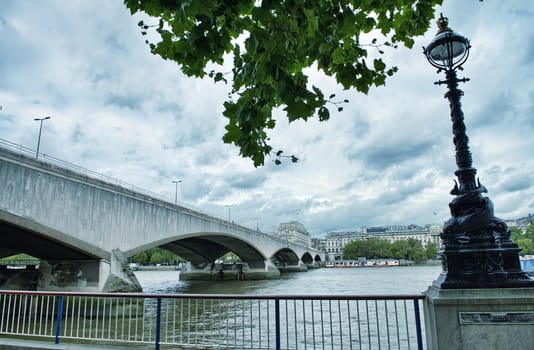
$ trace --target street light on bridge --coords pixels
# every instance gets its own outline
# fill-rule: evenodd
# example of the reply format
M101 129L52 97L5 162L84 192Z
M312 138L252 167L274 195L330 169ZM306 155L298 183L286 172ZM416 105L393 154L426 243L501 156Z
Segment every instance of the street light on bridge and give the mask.
M40 144L42 129L44 119L45 120L51 119L51 117L47 116L46 117L40 118L34 118L35 121L40 121L40 125L38 139L37 147L36 152L36 157L34 158L38 159Z
M233 207L233 205L226 205L226 206L228 209L228 221L231 222L231 207Z
M178 189L178 184L182 182L182 180L174 180L171 182L175 184L175 205L177 205L177 201Z
M444 71L447 79L434 83L438 85L446 84L448 89L445 98L449 100L457 168L455 185L450 194L457 196L449 203L451 218L445 222L441 236L444 245L440 252L443 267L441 275L433 284L437 287L445 289L472 288L523 287L534 286L534 282L520 269L519 254L520 249L510 238L510 233L505 222L494 216L493 205L489 198L481 195L487 191L476 176L476 170L473 166L460 99L464 92L458 89L458 82L468 82L467 78L457 79L456 70L463 70L462 66L467 60L471 46L469 40L448 28L448 20L441 15L438 22L439 31L429 45L424 49L424 53L430 64L438 69L438 73Z

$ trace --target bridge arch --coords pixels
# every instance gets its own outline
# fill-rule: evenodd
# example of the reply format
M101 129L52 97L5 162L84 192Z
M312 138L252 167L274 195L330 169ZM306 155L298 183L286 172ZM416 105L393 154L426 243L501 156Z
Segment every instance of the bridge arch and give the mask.
M288 248L283 248L274 253L272 257L272 258L276 265L293 265L298 264L300 260L298 256L292 249Z
M140 252L151 248L158 247L168 250L178 255L188 261L194 266L198 268L204 268L215 262L215 260L229 252L233 252L238 256L252 268L263 268L268 258L252 243L241 237L219 232L194 232L196 233L183 234L159 240L133 249L124 253L126 257L132 256Z
M0 210L0 258L6 257L20 253L24 253L39 259L39 264L27 266L20 270L0 270L0 288L9 289L78 291L82 284L87 291L98 291L122 284L122 289L126 285L128 289L123 291L140 291L141 287L135 277L123 273L123 269L114 257L113 253L107 252L75 237L68 236L49 227L37 223L22 217Z
M314 260L312 256L309 252L305 252L301 258L302 262L307 265L309 265L313 264Z
M69 237L57 231L24 218L0 210L0 229L2 233L0 236L0 258L20 253L24 253L46 261L55 260L96 260L105 259L109 260L109 253L95 246L74 237Z
M295 251L287 247L279 250L274 253L271 259L281 272L291 272L308 271L306 266L299 257Z

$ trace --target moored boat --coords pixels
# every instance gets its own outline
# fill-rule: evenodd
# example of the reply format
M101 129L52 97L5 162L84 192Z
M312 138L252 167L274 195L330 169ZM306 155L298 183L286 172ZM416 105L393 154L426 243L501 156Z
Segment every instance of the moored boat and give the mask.
M331 268L345 268L366 267L385 267L400 266L399 260L391 259L378 259L366 260L360 259L362 260L344 260L332 262L326 262L324 267Z
M530 276L534 276L534 255L526 255L520 257L520 261L521 269L525 272Z

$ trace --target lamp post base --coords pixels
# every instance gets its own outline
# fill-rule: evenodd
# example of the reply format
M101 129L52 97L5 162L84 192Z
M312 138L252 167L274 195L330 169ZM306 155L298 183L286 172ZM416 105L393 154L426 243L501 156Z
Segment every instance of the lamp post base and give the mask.
M519 249L515 243L510 242L503 246L492 245L494 247L480 246L475 248L471 247L448 246L441 252L443 270L439 277L433 282L433 286L443 289L462 289L485 288L513 288L534 287L534 281L524 272L521 269L519 261Z
M493 204L489 198L481 195L488 190L478 182L473 181L476 171L473 167L456 171L460 184L450 192L456 196L449 205L452 217L445 224L441 236L444 245L440 254L442 258L443 271L437 280L433 281L433 286L444 289L499 288L511 288L534 287L534 282L521 268L519 258L520 248L510 238L510 232L505 222L494 216Z

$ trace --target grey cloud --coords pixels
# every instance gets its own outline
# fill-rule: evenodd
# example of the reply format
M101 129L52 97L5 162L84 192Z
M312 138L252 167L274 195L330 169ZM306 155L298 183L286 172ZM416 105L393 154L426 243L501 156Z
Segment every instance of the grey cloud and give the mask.
M381 140L375 139L373 143L361 148L347 152L348 159L362 159L365 165L374 170L382 171L391 166L400 164L407 160L423 156L427 154L432 148L435 143L433 140L419 139L415 137L409 139L405 138L396 140L386 139Z
M355 137L353 138L357 139L365 135L369 132L370 128L370 124L368 120L364 119L358 112L353 118L352 120L351 129L352 133L351 134Z
M9 114L2 114L2 116L0 119L0 130L10 128L15 125L16 119L17 118L13 115ZM6 106L4 106L2 101L0 101L0 106L2 107L2 111L6 109Z
M200 152L195 155L194 163L199 166L205 166L210 165L219 161L227 159L227 156L223 154L220 154L208 152ZM222 159L220 158L225 157Z
M77 124L75 128L71 134L71 139L74 143L78 143L83 141L85 138L85 134L81 125L79 124Z
M534 91L532 91L532 92L528 94L527 100L529 104L526 107L524 111L520 114L520 118L519 122L522 126L526 128L526 130L522 129L530 133L531 134L525 135L530 138L532 135L530 132L534 131Z
M3 19L0 29L0 36L3 40L0 40L0 51L2 54L2 58L0 61L0 76L3 76L0 80L0 87L13 89L13 85L18 85L24 77L23 73L28 67L32 67L39 56L37 50L33 47L28 45L27 40L14 28L8 24L4 17L0 17ZM19 63L24 62L22 66Z
M247 174L245 173L238 174L234 174L229 177L226 177L225 181L229 187L234 188L240 190L249 190L260 187L264 183L266 179L266 174L257 172Z
M426 188L435 186L431 181L404 181L395 185L390 189L381 193L377 199L377 203L381 203L383 205L389 205L406 202L409 198L420 194L420 192Z
M534 58L534 36L531 35L528 39L524 44L523 52L521 54L519 62L525 65L531 65L533 64L532 59L533 56Z
M129 53L129 51L123 44L119 38L114 34L108 34L108 35L104 41L104 42L108 48L109 48L117 54L125 54Z
M107 96L105 100L105 104L118 106L120 108L126 108L132 110L136 110L140 109L142 101L140 100L139 96L131 95L122 95L116 94L110 93L112 94L106 94Z
M485 127L493 125L505 119L513 118L514 107L509 93L502 92L497 96L486 100L487 102L476 112L469 118L469 123L475 127Z
M182 113L182 109L179 104L178 101L159 101L156 107L158 112L165 115L171 115L174 120L179 121L186 119L188 119Z
M180 130L179 126L175 133L180 133L180 137L184 145L197 145L206 142L212 138L210 131L206 124L199 124L197 123L192 125L186 129L184 134L184 130ZM212 154L211 156L214 157L218 155Z
M376 222L375 218L383 214L383 211L388 209L382 205L378 205L375 201L362 200L354 197L347 205L340 206L335 209L316 213L308 219L313 232L320 236L324 236L324 233L332 231L357 229L363 226L372 225L373 222Z
M524 173L520 174L516 174L503 181L500 187L500 191L511 192L517 192L526 190L534 186L534 176L531 174L527 174Z

